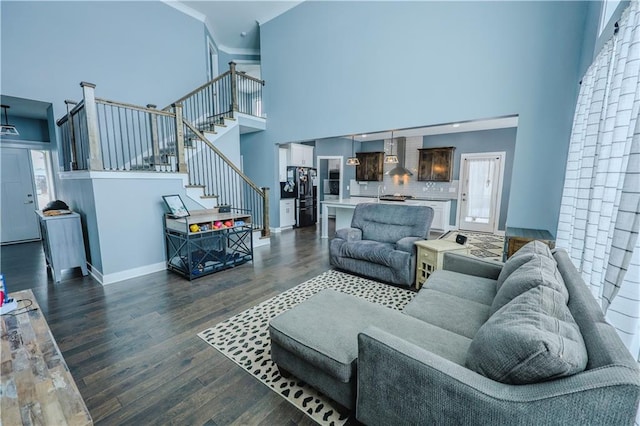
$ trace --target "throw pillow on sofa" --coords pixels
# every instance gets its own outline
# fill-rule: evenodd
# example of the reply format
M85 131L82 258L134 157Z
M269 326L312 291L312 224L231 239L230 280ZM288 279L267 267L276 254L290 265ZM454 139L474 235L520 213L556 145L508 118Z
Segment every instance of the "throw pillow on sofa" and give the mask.
M505 263L498 277L496 289L498 291L506 279L517 269L529 260L534 256L544 256L549 258L556 262L548 246L540 241L533 240L522 247L511 256Z
M566 298L557 291L547 286L538 286L527 291L514 299L499 310L482 325L471 342L465 362L467 367L485 376L497 381L510 384L523 384L534 383L575 374L586 368L588 358L584 342L579 328L566 305Z
M561 275L557 268L557 265L555 261L544 256L534 255L527 259L528 261L512 272L499 289L492 303L491 310L492 314L496 312L502 307L519 295L524 293L530 289L541 285L553 288L564 296L564 303L567 304L569 295Z

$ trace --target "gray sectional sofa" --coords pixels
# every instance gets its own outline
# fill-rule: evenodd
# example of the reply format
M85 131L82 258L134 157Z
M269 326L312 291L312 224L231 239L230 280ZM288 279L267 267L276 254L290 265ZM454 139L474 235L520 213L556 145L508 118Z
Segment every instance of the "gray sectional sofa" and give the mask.
M633 425L640 398L640 373L637 364L613 329L605 320L601 310L563 249L551 251L541 242L532 242L521 249L504 264L451 253L445 254L443 269L434 273L412 301L400 312L331 290L324 290L271 321L272 357L279 367L292 373L354 412L358 420L369 425L409 424L514 425Z
M363 203L356 206L350 227L336 230L335 238L330 242L330 264L338 268L385 282L403 286L412 286L415 280L416 249L414 243L419 240L428 239L434 212L431 207L399 204Z

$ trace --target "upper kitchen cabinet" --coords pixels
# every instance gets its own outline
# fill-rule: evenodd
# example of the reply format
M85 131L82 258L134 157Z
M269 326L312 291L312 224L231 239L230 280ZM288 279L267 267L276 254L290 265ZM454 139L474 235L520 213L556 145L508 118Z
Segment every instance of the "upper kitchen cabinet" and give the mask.
M383 168L384 152L357 152L356 156L360 163L360 164L356 166L356 181L383 181Z
M427 181L448 182L452 180L453 172L453 153L455 149L454 147L445 147L443 148L431 148L419 149L418 181Z
M314 165L313 157L314 151L314 147L307 145L293 143L289 144L288 161L288 165L290 166L313 167Z

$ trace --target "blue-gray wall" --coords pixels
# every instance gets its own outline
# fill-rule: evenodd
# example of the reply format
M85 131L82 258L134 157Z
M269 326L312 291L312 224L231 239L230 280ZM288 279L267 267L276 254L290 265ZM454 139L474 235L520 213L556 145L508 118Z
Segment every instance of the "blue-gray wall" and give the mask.
M458 180L460 176L461 154L489 152L505 152L504 178L499 218L498 229L505 230L508 214L508 202L510 197L517 128L512 128L501 129L423 136L423 148L447 147L451 146L455 147L454 156L453 179ZM457 200L452 200L450 216L450 224L456 224Z
M19 136L10 136L11 140L30 142L50 142L48 120L13 116L9 115L8 118L8 123L15 126L19 133ZM2 123L5 124L4 115L2 117Z
M174 101L206 81L206 58L203 54L203 23L159 1L104 2L98 1L58 2L39 1L33 2L1 1L1 80L2 94L29 99L36 99L53 103L56 120L64 115L64 99L81 99L80 81L88 81L97 85L95 96L140 105L151 103L163 107Z
M203 34L203 23L159 1L105 2L101 1L63 2L31 2L1 1L1 94L53 103L48 115L49 134L55 154L57 128L53 122L65 113L64 99L81 100L80 81L96 83L96 97L140 105L151 103L163 107L181 97L206 81L206 59ZM167 187L166 182L140 180L137 185L120 185L121 181L91 181L86 179L64 179L57 181L57 198L64 200L82 216L90 262L98 273L111 276L163 261L162 228L160 219L162 208L160 195L176 192L182 185ZM115 206L124 206L133 216L127 220L113 213Z
M277 143L396 128L411 127L518 114L519 119L508 221L508 225L556 230L570 132L580 76L585 22L588 16L588 2L305 2L261 26L262 75L265 80L265 108L269 121L268 130L244 140L245 148L252 154L245 157L245 169L256 171L251 175L261 185L274 187L277 177ZM270 206L277 211L276 200ZM539 173L544 163L545 173Z

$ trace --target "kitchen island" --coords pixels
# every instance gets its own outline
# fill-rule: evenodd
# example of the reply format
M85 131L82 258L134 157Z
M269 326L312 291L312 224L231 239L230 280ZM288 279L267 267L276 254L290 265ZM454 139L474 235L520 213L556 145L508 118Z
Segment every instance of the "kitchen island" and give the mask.
M328 238L328 208L335 208L335 230L350 227L354 209L359 203L371 203L398 204L400 201L386 201L371 197L353 197L340 200L326 200L321 202L322 208L321 233L321 238ZM407 205L428 206L434 208L434 217L432 229L437 229L448 230L450 208L451 200L428 200L408 199L399 203Z

